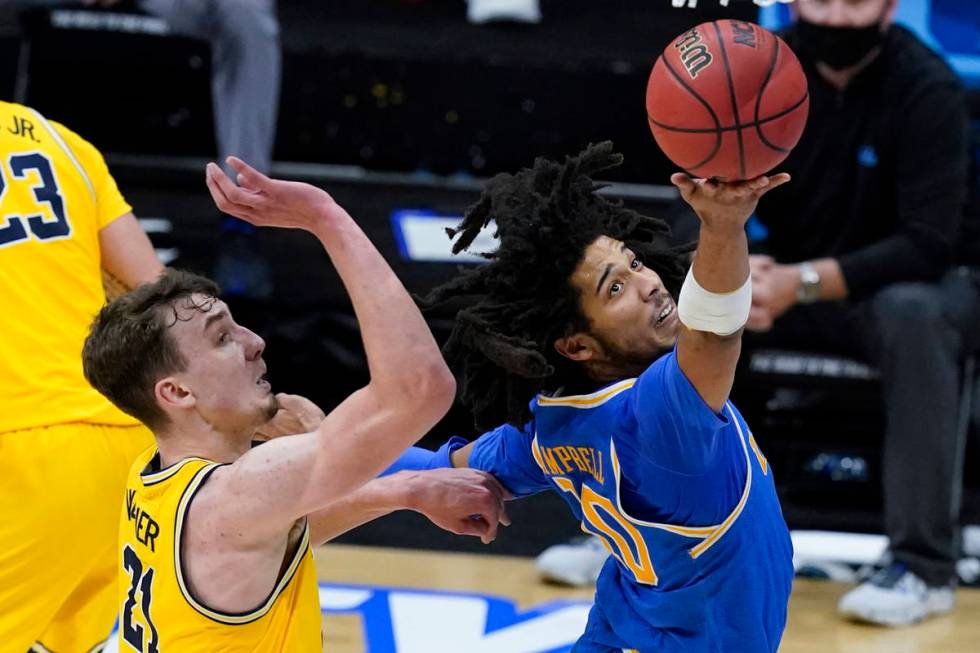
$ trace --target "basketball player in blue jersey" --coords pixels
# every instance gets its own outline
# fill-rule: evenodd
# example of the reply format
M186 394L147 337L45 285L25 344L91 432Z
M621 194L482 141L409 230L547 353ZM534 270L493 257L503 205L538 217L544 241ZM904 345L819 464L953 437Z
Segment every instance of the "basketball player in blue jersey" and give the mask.
M598 194L591 176L620 164L621 159L606 142L559 163L539 158L531 169L495 176L455 232L454 252L466 250L483 227L495 220L500 245L484 265L466 271L428 296L428 307L462 305L444 352L459 382L461 399L473 412L480 429L496 427L469 444L455 438L435 453L413 448L392 469L455 465L491 472L517 498L551 488L565 499L586 532L599 536L611 553L598 580L595 604L574 653L643 652L776 652L783 632L793 573L791 540L775 492L772 472L744 420L728 399L752 298L744 225L761 195L789 180L785 173L731 184L697 180L676 173L671 179L701 219L700 238L689 270L690 248L670 248L665 222L637 214Z

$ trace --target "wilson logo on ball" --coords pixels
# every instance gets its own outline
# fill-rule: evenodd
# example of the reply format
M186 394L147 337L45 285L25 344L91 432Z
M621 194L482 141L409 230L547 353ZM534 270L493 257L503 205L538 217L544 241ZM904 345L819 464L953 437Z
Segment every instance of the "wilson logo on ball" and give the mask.
M735 45L743 45L754 48L756 47L756 43L755 34L751 23L732 20L732 27Z
M680 58L688 74L692 79L696 78L699 72L711 64L713 57L695 27L680 36L674 46L680 53Z

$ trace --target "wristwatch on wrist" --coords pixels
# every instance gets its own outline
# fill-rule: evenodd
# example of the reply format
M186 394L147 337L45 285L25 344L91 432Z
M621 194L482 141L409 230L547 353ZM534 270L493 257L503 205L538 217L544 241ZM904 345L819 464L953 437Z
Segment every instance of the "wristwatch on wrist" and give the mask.
M813 266L808 262L799 263L800 281L797 290L797 298L799 303L808 304L818 301L820 296L821 279L819 274Z

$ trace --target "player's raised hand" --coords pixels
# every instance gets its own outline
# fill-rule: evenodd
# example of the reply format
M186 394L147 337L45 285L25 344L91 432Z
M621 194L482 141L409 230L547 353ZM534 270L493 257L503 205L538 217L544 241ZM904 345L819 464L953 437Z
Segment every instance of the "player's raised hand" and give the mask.
M278 404L278 410L273 418L268 422L260 427L254 438L260 440L267 440L279 437L311 432L315 430L325 417L324 412L311 401L302 396L283 393L278 393L276 397Z
M752 179L734 182L724 182L707 179L695 179L683 173L676 173L671 176L671 181L679 190L682 197L694 210L704 225L708 227L742 227L755 210L758 200L766 193L790 180L790 176L783 172L770 176L763 175Z
M324 221L345 212L327 192L307 183L272 179L235 157L228 157L227 162L237 173L237 185L215 163L209 163L206 168L206 182L216 206L223 212L258 226L293 228L311 230Z
M441 468L411 474L409 482L414 484L410 493L412 499L410 508L424 515L437 526L454 534L478 536L485 544L495 540L499 524L509 525L510 521L503 502L511 496L492 475L474 469Z

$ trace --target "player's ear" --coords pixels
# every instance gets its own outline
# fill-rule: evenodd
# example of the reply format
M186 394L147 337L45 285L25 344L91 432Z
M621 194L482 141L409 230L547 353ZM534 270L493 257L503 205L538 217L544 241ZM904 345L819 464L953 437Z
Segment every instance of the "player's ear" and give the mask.
M154 387L155 398L164 410L168 408L178 409L191 407L195 404L196 400L195 396L183 385L175 377L165 377L157 382Z
M592 360L600 351L599 343L592 336L579 332L556 339L554 343L554 347L557 352L568 359L575 361L585 361Z

